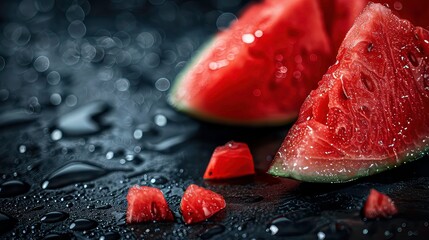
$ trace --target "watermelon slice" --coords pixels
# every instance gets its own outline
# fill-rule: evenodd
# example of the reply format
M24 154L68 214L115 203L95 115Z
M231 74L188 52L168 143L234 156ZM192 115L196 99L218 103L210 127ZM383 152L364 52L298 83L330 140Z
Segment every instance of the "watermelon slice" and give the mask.
M231 141L222 146L217 147L213 153L204 175L204 179L223 179L234 178L253 174L255 173L253 159L251 153L247 144L238 142Z
M369 219L380 218L384 218L389 217L394 215L398 212L396 207L393 201L386 195L381 193L374 189L371 189L368 197L365 203L363 211L365 217Z
M222 196L214 192L198 186L197 185L191 184L186 190L182 198L180 205L180 209L186 224L190 224L200 222L205 220L209 218L218 212L226 207L226 202Z
M336 64L332 66L324 76L316 90L312 91L302 107L298 120L291 129L278 152L269 172L273 175L296 178L304 181L321 182L343 182L374 174L399 165L422 157L429 148L429 32L395 16L389 9L379 4L369 4L348 33L339 51Z
M128 205L127 209L126 218L127 223L134 223L156 221L173 221L174 219L173 215L162 193L159 189L150 187L142 186L134 186L129 189L127 197Z
M317 87L317 82L328 67L331 56L330 44L324 28L318 0L267 0L249 6L234 24L229 29L219 33L190 63L177 78L169 97L169 102L178 109L206 120L232 124L252 125L277 124L289 122L297 117L300 106L310 91Z

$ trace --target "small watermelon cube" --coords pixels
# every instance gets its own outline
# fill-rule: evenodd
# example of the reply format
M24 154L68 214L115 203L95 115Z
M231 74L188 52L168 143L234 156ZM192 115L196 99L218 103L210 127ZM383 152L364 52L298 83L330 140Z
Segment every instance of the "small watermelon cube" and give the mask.
M255 173L254 166L253 158L247 144L238 142L231 141L222 146L220 146L215 149L213 153L204 175L204 179L223 179L234 178L253 174Z
M173 215L162 193L159 189L151 187L143 186L139 186L135 185L129 189L127 197L128 205L127 209L126 218L127 223L135 223L157 221L173 221L174 219Z
M191 184L186 190L182 198L180 205L180 209L186 224L191 224L204 221L212 216L226 207L226 203L224 199L221 195L209 190L199 186Z
M364 216L369 219L380 218L384 218L395 215L398 212L396 207L393 201L386 195L381 193L374 189L371 189L368 197L365 203L364 208Z

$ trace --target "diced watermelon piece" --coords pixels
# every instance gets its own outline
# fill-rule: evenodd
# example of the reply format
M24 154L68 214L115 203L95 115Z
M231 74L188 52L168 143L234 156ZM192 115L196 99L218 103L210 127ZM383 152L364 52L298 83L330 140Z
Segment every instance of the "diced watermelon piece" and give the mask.
M222 146L217 147L213 153L204 175L204 179L223 179L234 178L253 174L255 173L253 159L251 153L247 144L238 142L231 141Z
M264 0L250 5L230 28L217 34L188 65L177 78L170 94L169 101L177 109L206 120L230 124L253 125L269 125L286 123L295 119L302 103L310 91L317 87L317 82L330 64L329 60L333 58L328 37L324 28L321 11L317 0Z
M127 197L128 205L127 209L126 218L127 223L134 223L156 221L173 221L174 219L173 215L162 193L159 189L151 187L143 186L139 186L135 185L129 189Z
M209 218L218 212L226 207L226 203L224 199L221 195L209 190L199 186L192 184L185 191L180 204L180 209L186 224L191 224L203 221Z
M396 207L393 201L386 195L381 193L374 189L371 189L368 197L365 203L363 211L364 212L364 216L369 219L380 218L384 218L389 217L394 215L398 212Z
M379 4L369 4L346 36L337 56L337 63L329 68L319 84L318 88L311 93L302 106L298 120L291 129L277 154L269 172L278 176L291 177L305 181L320 182L345 182L393 168L401 164L421 158L429 149L429 32L422 28L413 26L410 22L398 18L387 8Z

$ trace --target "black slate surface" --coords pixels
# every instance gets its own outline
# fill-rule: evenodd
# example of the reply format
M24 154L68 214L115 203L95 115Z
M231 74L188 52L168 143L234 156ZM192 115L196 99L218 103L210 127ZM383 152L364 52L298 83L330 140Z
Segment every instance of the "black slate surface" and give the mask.
M274 178L264 173L290 126L254 129L221 126L200 122L176 112L167 105L165 99L171 82L197 48L217 31L227 26L246 2L238 0L200 1L136 0L88 1L84 0L0 1L0 239L11 239L254 239L429 239L429 166L428 157L388 172L347 184L309 184L287 179ZM231 140L248 142L255 159L257 175L223 182L202 181L202 176L213 149ZM125 225L126 189L135 184L155 186L163 191L176 217L175 223L152 223ZM183 225L178 208L184 189L192 183L204 186L223 195L227 202L227 208L206 222L189 226ZM367 221L361 217L360 210L371 187L390 195L399 208L399 214L391 219Z

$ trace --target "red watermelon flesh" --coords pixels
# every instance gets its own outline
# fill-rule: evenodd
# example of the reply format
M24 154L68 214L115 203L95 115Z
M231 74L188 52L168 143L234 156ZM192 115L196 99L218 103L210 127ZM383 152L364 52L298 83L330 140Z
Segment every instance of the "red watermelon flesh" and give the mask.
M363 211L365 217L369 219L377 218L388 217L395 215L398 211L394 203L391 199L391 198L386 195L381 193L374 189L371 189L368 197L365 203Z
M126 219L127 223L134 223L156 221L173 221L174 219L172 212L170 210L162 192L157 188L142 186L134 186L129 189L127 196L127 200L128 204L127 208Z
M344 182L379 172L422 157L429 147L429 32L397 17L387 8L379 4L369 4L348 33L337 55L337 63L329 68L319 84L318 88L311 93L302 106L298 120L291 129L278 152L269 172L277 176L291 177L305 181L322 182Z
M214 192L210 190L198 186L192 183L185 191L180 204L180 209L183 217L186 224L191 224L204 221L212 216L226 207L226 203L224 199L221 195Z
M329 40L323 26L322 16L318 2L314 0L267 0L249 6L235 23L228 29L218 34L194 59L184 71L178 77L169 98L169 102L178 109L208 120L226 123L247 125L278 124L288 122L296 118L300 107L309 92L317 86L317 82L328 67L331 54Z
M215 149L213 153L204 175L204 179L223 179L234 178L253 174L255 173L254 166L253 158L251 154L250 150L247 144L245 143L231 141L222 146L220 146Z
M325 26L327 32L330 38L332 49L336 52L339 48L345 36L349 30L352 26L357 16L360 14L367 4L369 0L319 0L322 9Z

